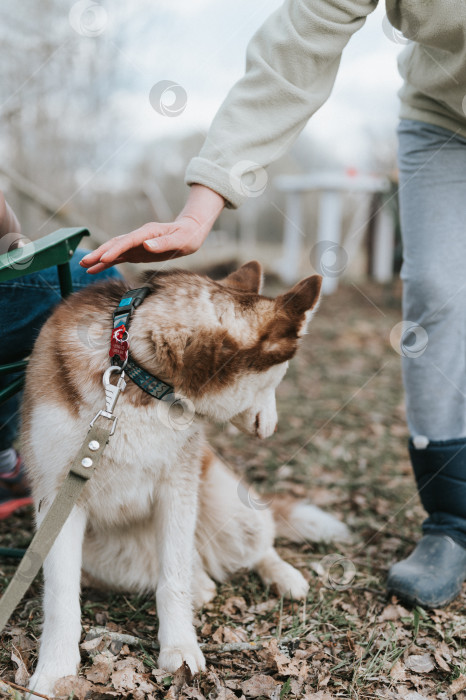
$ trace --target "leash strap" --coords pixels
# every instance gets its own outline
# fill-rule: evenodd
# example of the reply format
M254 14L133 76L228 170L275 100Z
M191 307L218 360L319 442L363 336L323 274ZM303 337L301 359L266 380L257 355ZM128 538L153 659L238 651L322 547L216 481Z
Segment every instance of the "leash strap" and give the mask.
M32 540L13 577L0 600L0 633L2 632L15 608L27 591L37 574L72 510L88 480L98 465L105 447L111 434L112 426L102 427L94 423L89 430L83 443L65 479L54 500Z

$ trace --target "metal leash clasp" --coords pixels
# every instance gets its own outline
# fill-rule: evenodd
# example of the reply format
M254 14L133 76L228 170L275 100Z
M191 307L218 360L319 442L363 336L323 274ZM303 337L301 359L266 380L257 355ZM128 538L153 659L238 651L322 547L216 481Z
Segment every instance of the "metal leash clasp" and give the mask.
M123 392L126 386L126 382L124 378L124 367L114 366L110 366L104 373L102 381L105 391L105 397L106 405L105 410L100 410L93 419L90 424L91 428L99 416L102 416L113 421L110 435L113 435L116 425L117 417L113 415L113 410L121 392ZM120 376L116 384L111 384L111 375L116 372L120 374Z

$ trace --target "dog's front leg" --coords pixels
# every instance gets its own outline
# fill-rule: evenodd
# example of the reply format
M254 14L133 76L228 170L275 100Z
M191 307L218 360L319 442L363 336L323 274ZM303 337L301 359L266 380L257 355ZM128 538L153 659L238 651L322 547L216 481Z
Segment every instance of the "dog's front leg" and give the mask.
M157 517L157 535L159 559L160 563L156 597L159 622L159 631L160 653L158 663L159 667L174 672L185 661L193 673L205 669L205 661L198 644L192 620L193 616L192 603L192 566L194 551L194 541L197 513L197 488L187 479L180 478L176 483L163 483L158 490Z
M80 611L80 584L83 541L86 523L86 515L83 510L75 506L57 538L44 563L44 622L40 645L39 659L36 670L30 681L30 689L53 697L55 681L64 676L75 675L80 661L79 644L81 630Z

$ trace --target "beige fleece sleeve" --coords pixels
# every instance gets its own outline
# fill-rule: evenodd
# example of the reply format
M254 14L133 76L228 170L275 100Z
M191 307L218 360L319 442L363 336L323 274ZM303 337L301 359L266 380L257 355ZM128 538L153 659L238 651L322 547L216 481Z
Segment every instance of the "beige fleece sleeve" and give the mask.
M288 0L270 16L253 37L247 49L246 74L233 87L215 116L200 154L189 163L186 173L186 184L200 183L212 189L224 197L229 207L238 207L251 193L257 191L264 179L264 168L288 150L314 112L324 103L330 94L335 80L343 49L352 35L363 25L367 15L375 9L378 0Z

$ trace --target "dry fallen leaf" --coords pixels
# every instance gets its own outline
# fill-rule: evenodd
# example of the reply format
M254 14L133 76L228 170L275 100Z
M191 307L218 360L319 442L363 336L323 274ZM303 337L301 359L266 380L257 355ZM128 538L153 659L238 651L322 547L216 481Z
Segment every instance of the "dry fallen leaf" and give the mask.
M331 676L329 675L323 675L318 677L318 687L326 687L331 679Z
M216 690L216 700L238 700L238 698L233 691L225 687L220 687L220 688ZM183 692L185 692L184 689ZM210 699L210 694L209 697Z
M378 618L378 622L390 621L394 621L398 620L402 617L409 617L409 612L405 608L400 605L391 604L386 606Z
M118 660L115 664L115 670L118 671L126 669L131 669L136 671L140 673L144 673L144 665L142 661L133 656L128 656L123 659Z
M197 688L184 686L183 691L183 695L187 698L189 698L193 700L206 700L205 696ZM235 695L232 696L237 700Z
M67 676L60 679L55 683L54 690L56 696L68 698L70 695L77 700L84 700L86 696L93 688L93 684L89 681L81 677L73 676Z
M450 684L449 689L451 695L454 695L465 689L466 689L466 675L461 674L461 675Z
M406 668L416 673L428 673L435 668L434 662L432 656L429 654L415 655L411 655L406 659L405 664Z
M276 639L272 639L264 644L264 649L260 651L259 656L264 659L268 667L276 669L280 675L298 677L307 675L308 665L306 662L307 654L305 654L300 658L291 658L285 654L280 650ZM303 650L297 650L298 652Z
M86 677L90 682L103 684L107 683L114 669L113 665L114 657L110 652L106 651L96 655L93 659L93 664L91 668L85 672Z
M135 693L134 697L136 697L136 693L141 695L141 698L147 698L147 694L154 692L155 686L144 678L145 677L140 676L138 682L138 687Z
M148 682L144 676L136 671L130 666L129 666L113 672L111 677L113 686L121 693L131 692L131 697L138 697L142 699L152 692L154 691L154 685Z
M436 649L434 653L434 657L437 664L441 669L447 672L451 670L449 665L442 654L441 651Z
M174 673L172 678L172 682L166 697L169 698L177 698L179 695L182 688L186 685L190 684L193 676L189 667L184 661L183 663Z
M221 626L212 634L212 641L219 644L223 643L223 632L224 628L225 627Z
M297 697L301 697L302 693L301 693L303 686L305 682L305 678L301 677L297 678L292 678L290 681L290 693Z
M108 613L105 611L100 611L102 612L97 612L95 615L96 624L100 626L105 626L108 622Z
M103 636L99 636L92 639L88 640L85 641L80 644L80 648L88 652L96 651L103 640Z
M245 629L240 627L233 628L226 626L220 626L215 632L212 636L212 641L213 641L219 644L225 643L229 643L244 642L249 641L249 636Z
M155 679L157 683L161 682L166 678L172 675L171 674L171 673L163 669L157 668L153 668L151 672Z
M264 696L270 698L276 689L280 684L270 676L263 674L257 674L242 683L241 688L246 697L253 698Z
M274 609L279 604L279 600L275 598L271 598L258 604L250 606L247 611L252 614L262 615Z
M405 668L401 661L397 660L393 666L390 671L390 678L396 682L403 681L406 679L406 673Z
M113 672L111 676L112 685L114 686L116 690L123 691L131 691L136 689L138 685L138 680L140 676L134 669L130 668L125 668Z
M19 652L12 651L11 656L11 660L17 665L17 669L15 672L15 683L22 686L26 686L29 680L30 675L29 674L25 664Z
M29 638L26 634L24 630L18 627L13 627L10 631L6 631L5 634L11 637L12 643L14 647L22 652L29 651L36 648L36 642Z
M227 599L224 604L220 607L220 611L224 614L231 617L236 615L245 611L247 606L246 602L244 598L239 596L232 596Z
M245 642L249 641L249 636L245 629L240 627L235 628L227 627L223 627L223 641L226 643Z

